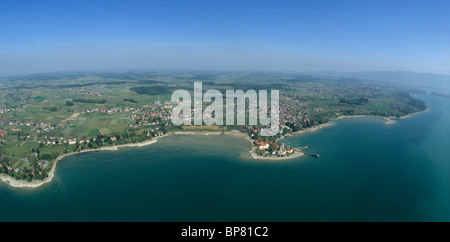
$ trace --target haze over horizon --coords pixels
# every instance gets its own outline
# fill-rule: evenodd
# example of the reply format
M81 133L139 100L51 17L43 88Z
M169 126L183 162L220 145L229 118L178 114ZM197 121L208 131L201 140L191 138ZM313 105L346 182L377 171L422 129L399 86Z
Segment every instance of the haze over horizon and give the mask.
M112 70L117 69L181 69L292 72L340 71L345 72L376 71L407 71L442 74L450 74L450 15L450 1L275 1L271 2L253 1L95 1L44 1L34 2L5 0L0 3L0 76L48 72Z

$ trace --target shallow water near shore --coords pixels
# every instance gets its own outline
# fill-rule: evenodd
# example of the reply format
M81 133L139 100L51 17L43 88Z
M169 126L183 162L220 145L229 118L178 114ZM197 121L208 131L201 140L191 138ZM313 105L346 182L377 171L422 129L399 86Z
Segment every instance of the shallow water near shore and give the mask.
M37 188L13 188L4 183L0 183L0 221L450 221L450 127L450 99L432 96L416 96L426 101L430 108L428 112L405 119L397 120L396 124L386 125L381 118L361 118L337 120L333 126L281 140L287 145L300 146L309 145L309 152L320 154L320 158L305 156L290 160L275 161L253 160L248 152L250 144L247 140L230 135L173 135L161 139L149 146L122 148L118 151L103 151L70 156L58 163L54 180Z

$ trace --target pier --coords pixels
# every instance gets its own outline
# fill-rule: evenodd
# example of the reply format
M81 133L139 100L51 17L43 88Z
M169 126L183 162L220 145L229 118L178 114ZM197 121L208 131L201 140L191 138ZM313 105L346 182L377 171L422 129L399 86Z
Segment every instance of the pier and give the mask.
M306 152L303 152L303 153L311 156L317 158L321 157L320 156L319 154L315 154Z
M308 145L303 146L305 147L295 147L294 149L297 151L303 152L304 154L309 155L316 158L319 158L320 156L319 154L315 154L304 151L304 149L307 149L308 147Z

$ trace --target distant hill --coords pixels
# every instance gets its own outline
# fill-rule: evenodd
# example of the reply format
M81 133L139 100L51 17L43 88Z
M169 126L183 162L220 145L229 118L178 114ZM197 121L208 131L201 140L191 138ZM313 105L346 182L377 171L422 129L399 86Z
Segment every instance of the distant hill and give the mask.
M399 83L413 87L434 88L450 88L450 75L445 75L426 73L422 73L403 71L373 71L371 72L325 72L321 74L323 74L344 77L348 77L360 79L367 79L374 80L389 81Z

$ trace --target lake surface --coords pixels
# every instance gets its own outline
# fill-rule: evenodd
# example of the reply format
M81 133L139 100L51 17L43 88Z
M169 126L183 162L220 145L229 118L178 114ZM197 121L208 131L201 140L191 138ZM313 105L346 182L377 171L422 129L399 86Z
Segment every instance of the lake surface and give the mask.
M208 136L174 135L161 139L154 145L137 148L124 148L119 151L108 151L70 156L59 163L53 181L36 189L13 188L4 183L0 183L0 221L450 221L450 99L432 96L416 96L425 101L430 108L428 112L398 121L391 125L385 125L383 120L376 118L363 118L339 120L332 126L318 131L284 139L286 145L303 146L308 144L310 152L320 154L320 159L306 156L286 161L251 160L248 153L251 144L244 139L228 135Z

